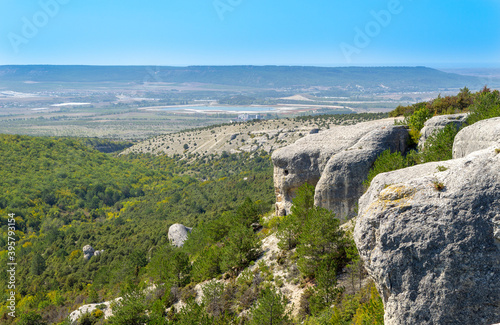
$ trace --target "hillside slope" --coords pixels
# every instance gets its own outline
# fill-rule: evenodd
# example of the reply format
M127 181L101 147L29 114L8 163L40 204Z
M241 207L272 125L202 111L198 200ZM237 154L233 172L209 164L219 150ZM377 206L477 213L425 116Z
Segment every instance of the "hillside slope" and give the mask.
M350 114L346 115L325 115L284 119L255 121L244 123L235 123L197 129L161 136L144 141L125 150L122 154L137 153L166 154L170 156L179 155L188 155L205 156L213 154L263 151L269 152L292 143L312 132L318 132L339 125L350 125L365 121L384 118L386 114Z
M288 66L205 66L171 67L117 66L61 66L39 65L28 65L24 66L0 66L0 77L5 81L64 82L97 82L110 81L142 83L148 81L171 83L186 83L193 82L261 88L307 88L320 86L325 87L360 87L373 89L410 90L433 90L445 88L460 88L466 86L473 88L480 85L479 78L455 74L424 67L338 67L334 68L324 67Z

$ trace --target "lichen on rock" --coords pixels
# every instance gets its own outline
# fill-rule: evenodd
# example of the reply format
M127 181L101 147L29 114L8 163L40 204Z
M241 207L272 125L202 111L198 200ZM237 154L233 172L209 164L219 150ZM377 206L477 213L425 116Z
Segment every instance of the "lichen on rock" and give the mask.
M360 200L360 209L354 233L355 241L368 272L375 282L384 302L385 312L385 324L491 324L500 322L500 249L495 234L495 230L500 220L500 155L496 154L494 146L463 158L437 163L429 163L378 175L373 180L370 187ZM438 191L433 184L437 181L445 186ZM443 165L447 170L436 168Z

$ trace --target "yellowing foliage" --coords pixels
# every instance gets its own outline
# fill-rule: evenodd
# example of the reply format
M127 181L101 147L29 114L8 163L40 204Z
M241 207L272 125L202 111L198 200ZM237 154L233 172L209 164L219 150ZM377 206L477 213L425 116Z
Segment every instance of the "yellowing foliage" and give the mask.
M107 213L107 219L112 219L117 218L119 217L119 213L116 213L111 211Z
M100 318L104 316L104 312L103 311L99 309L96 309L90 314L96 318Z
M70 262L71 261L81 256L81 254L82 254L80 250L75 250L71 252L68 258L69 258Z
M26 308L32 307L35 301L35 297L31 295L25 295L17 304L17 308L20 308L18 309L22 310Z

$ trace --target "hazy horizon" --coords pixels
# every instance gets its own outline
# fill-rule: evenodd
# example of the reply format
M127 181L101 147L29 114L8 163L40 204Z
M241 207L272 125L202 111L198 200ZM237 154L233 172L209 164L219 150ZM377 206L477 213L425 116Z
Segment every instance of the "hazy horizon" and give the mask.
M500 69L500 63L475 63L431 65L407 64L396 65L382 64L339 65L329 64L260 64L197 64L173 65L149 64L81 64L77 63L71 64L34 63L26 63L24 64L0 64L0 66L71 66L122 67L172 67L176 68L200 66L229 67L245 66L266 67L266 66L273 67L273 66L280 67L280 66L287 67L307 67L330 68L337 68L335 67L344 68L359 67L363 68L380 67L396 68L413 67L424 67L438 70L483 69Z

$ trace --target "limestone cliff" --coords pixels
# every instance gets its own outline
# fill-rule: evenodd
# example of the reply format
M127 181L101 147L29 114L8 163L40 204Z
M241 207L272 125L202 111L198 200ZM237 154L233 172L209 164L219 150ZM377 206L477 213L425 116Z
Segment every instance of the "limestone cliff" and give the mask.
M362 193L362 183L377 156L384 150L405 151L408 133L404 127L394 126L394 119L381 120L366 122L351 126L340 126L315 134L311 134L297 141L293 144L275 151L272 156L274 167L274 183L277 200L276 205L276 214L281 215L289 214L296 189L306 182L316 187L315 204L334 210L340 217L353 216L357 200Z
M367 270L376 283L384 302L385 312L385 324L491 324L500 322L500 230L500 146L495 145L485 149L473 152L463 158L441 162L429 163L378 175L373 180L369 189L359 200L359 213L354 233L355 241ZM475 124L463 130L464 134L476 133L480 127L491 130L499 121L494 119ZM479 147L476 137L457 138L461 148ZM490 140L496 143L493 136Z
M315 192L315 205L326 208L334 212L338 217L354 217L357 213L356 208L358 200L364 191L363 183L378 156L385 150L404 152L408 138L408 131L403 126L390 126L377 128L364 136L353 146L332 156L328 162L316 187Z

